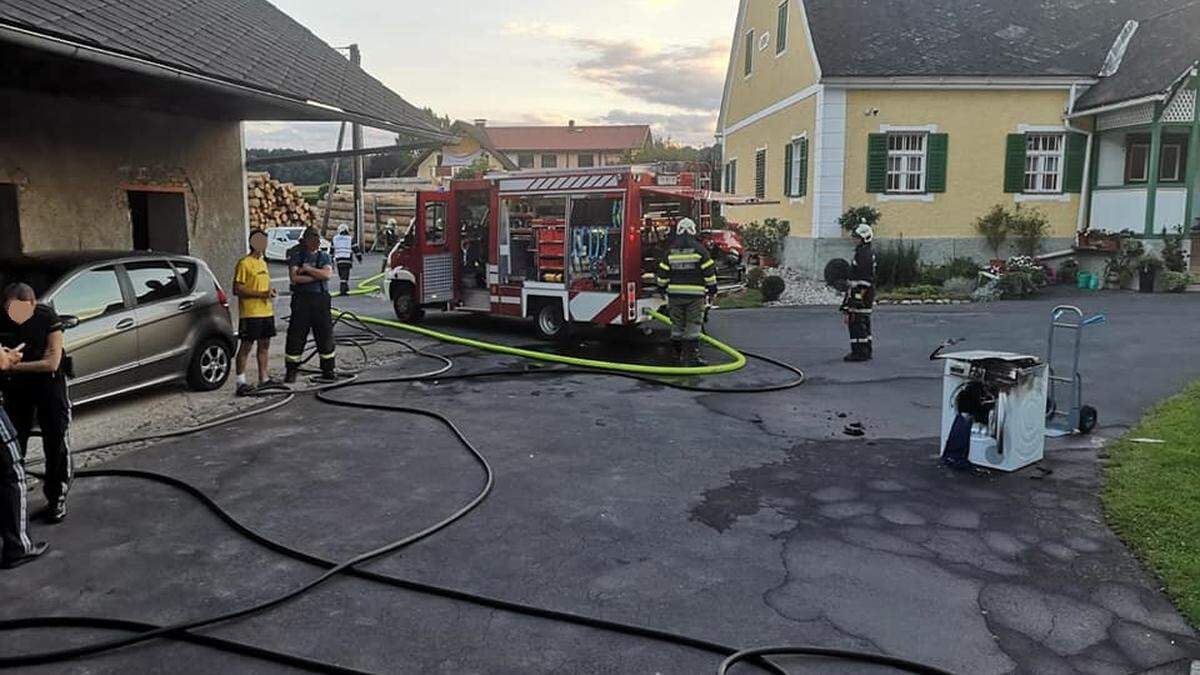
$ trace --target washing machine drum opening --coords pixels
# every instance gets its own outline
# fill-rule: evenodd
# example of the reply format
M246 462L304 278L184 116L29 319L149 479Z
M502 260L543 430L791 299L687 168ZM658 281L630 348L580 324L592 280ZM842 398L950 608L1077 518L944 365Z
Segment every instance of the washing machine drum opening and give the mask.
M996 389L978 381L971 381L962 386L955 399L957 413L970 415L977 424L989 421L997 403L997 394Z

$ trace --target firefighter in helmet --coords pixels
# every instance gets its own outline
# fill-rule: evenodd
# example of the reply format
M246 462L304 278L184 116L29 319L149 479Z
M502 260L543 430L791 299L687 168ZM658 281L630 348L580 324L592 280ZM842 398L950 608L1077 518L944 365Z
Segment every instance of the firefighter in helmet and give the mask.
M876 259L872 249L873 229L864 221L852 231L856 247L849 277L849 285L840 310L845 313L850 334L851 352L843 359L848 362L863 362L871 360L873 356L873 342L871 324L874 300L874 286Z
M350 278L355 256L361 264L363 257L359 247L351 234L349 225L342 223L332 241L333 254L340 282L339 296L347 296L350 291Z
M672 325L672 341L683 366L695 366L704 364L699 354L699 340L705 315L707 300L715 295L718 289L715 264L706 248L697 240L697 224L690 218L684 218L677 223L674 236L666 252L660 261L656 279L658 286L668 296L668 310Z

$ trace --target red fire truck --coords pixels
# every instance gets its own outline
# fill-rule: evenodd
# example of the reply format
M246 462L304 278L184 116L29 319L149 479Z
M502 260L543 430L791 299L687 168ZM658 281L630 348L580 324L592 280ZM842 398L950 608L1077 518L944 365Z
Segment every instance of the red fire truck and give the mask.
M419 321L424 309L459 310L533 319L538 332L547 338L561 336L570 324L635 325L649 320L645 310L662 304L654 295L654 268L678 218L693 217L703 230L710 221L713 203L751 203L755 200L710 191L708 174L694 166L618 166L490 173L480 180L453 180L446 189L418 193L416 219L390 254L386 269L386 292L400 321Z

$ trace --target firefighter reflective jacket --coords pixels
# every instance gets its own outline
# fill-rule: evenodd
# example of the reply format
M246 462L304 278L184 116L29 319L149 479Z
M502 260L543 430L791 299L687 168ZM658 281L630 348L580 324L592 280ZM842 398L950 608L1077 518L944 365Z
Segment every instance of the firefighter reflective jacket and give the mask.
M677 235L671 242L667 253L660 261L656 277L657 285L670 296L678 297L691 296L701 297L707 294L715 294L718 290L715 264L706 248L692 235Z
M876 261L871 244L862 244L857 246L849 277L849 287L842 309L851 313L861 313L870 314L874 299L874 288Z

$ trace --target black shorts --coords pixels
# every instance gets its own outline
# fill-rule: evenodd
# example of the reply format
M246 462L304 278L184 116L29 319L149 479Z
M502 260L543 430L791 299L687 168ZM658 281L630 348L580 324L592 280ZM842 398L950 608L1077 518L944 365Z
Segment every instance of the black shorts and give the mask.
M244 318L239 321L239 339L243 341L254 341L273 338L276 334L275 320L274 317L263 317L259 318Z

